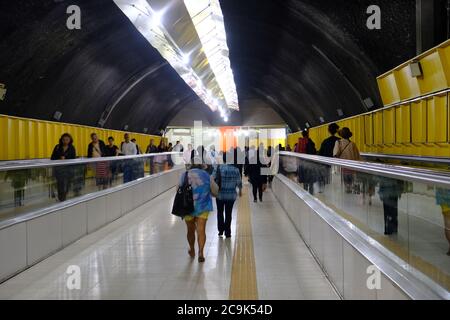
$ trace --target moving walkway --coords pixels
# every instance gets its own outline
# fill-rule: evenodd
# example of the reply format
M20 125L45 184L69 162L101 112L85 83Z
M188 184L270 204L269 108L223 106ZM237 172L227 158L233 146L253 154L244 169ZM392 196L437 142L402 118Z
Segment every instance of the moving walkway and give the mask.
M383 276L384 283L414 299L450 299L450 281L449 228L450 175L432 170L367 162L359 162L294 153L282 152L280 156L280 172L274 180L274 192L281 204L290 216L297 229L341 295L346 299L374 298L382 291L367 289L366 280L371 266L376 266Z
M172 188L178 183L179 173L184 170L179 153L159 153L161 154L89 159L59 160L55 161L41 160L30 160L3 162L0 165L0 282L9 278L42 260L86 235L95 231Z

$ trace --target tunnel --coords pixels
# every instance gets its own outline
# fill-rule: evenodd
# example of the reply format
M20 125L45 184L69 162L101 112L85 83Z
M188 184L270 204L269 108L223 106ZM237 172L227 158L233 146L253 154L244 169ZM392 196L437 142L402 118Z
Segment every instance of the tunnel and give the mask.
M450 0L0 0L0 300L149 300L147 314L162 310L164 317L182 319L221 318L251 317L273 319L285 312L303 316L297 300L450 300ZM420 304L409 304L407 308L394 308L405 314ZM348 313L354 305L333 304ZM312 304L314 315L322 305Z

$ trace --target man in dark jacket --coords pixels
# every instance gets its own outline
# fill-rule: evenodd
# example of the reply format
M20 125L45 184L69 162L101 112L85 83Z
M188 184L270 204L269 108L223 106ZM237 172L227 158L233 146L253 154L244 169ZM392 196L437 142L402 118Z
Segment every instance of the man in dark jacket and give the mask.
M314 184L317 180L316 170L317 166L311 162L307 161L300 161L297 174L298 176L298 182L303 184L305 190L311 192L309 193L314 194ZM316 151L315 144L312 139L309 138L309 130L302 130L302 138L299 139L297 147L297 152L311 155L315 155L317 153Z
M339 125L332 123L328 126L328 130L331 136L327 138L322 142L318 155L326 157L333 157L333 152L336 142L340 140L336 135L339 129ZM322 165L324 166L320 166L319 183L319 192L321 193L324 191L325 185L329 183L330 179L330 169L331 167L327 165Z
M263 198L264 185L267 184L267 176L262 170L267 166L261 162L260 157L260 153L258 152L249 158L249 163L246 167L246 171L244 174L249 177L249 181L252 185L252 191L255 204L258 198L257 197L259 194L259 201L262 202Z
M158 153L158 148L154 142L153 138L152 140L151 138L150 143L147 147L146 152L147 154L151 154ZM154 174L155 172L154 161L154 157L150 157L149 159L150 167L150 174Z
M403 192L404 187L404 183L403 181L385 177L380 176L379 179L380 180L379 189L378 193L380 198L383 203L384 217L384 226L385 224L384 233L386 235L390 235L398 232L398 202Z
M328 157L333 157L333 152L336 142L336 141L340 140L336 135L339 129L339 126L335 123L333 123L329 125L328 130L331 136L326 139L322 142L321 147L319 151L319 155L321 156Z
M158 148L154 142L153 138L152 140L151 138L150 143L147 147L146 152L148 154L156 153L158 152Z

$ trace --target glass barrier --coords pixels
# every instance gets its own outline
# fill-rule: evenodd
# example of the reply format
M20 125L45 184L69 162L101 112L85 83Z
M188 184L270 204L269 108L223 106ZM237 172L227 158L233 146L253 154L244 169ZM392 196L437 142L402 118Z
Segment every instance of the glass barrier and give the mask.
M160 154L90 159L61 160L55 161L31 160L27 161L7 162L0 163L0 223L33 211L45 208L56 203L74 199L81 196L125 184L151 175L170 170L176 165L183 164L181 155L177 152Z
M362 153L361 156L364 161L381 163L399 166L405 166L417 168L432 169L430 170L441 171L447 174L450 172L450 159L446 158L428 157L410 156L392 155L380 154Z
M361 171L354 167L335 164L337 159L329 160L325 158L320 162L284 153L280 157L279 172L298 184L306 191L318 199L404 261L410 266L423 273L449 291L450 288L450 179L446 178L448 182L433 183L417 177L410 179L405 175L385 174L381 172L388 172L388 166L365 163L361 163ZM377 168L379 173L368 173L364 166ZM443 178L436 172L436 177ZM434 175L428 172L429 178ZM409 174L414 174L413 168Z

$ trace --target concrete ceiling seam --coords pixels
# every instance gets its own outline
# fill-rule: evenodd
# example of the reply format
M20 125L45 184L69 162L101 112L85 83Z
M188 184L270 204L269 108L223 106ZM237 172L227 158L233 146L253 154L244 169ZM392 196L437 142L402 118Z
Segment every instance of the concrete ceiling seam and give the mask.
M143 70L142 74L137 77L133 77L128 81L124 85L122 92L118 91L115 93L110 104L106 108L98 122L99 127L103 127L113 112L115 108L130 91L143 80L147 77L151 75L156 72L163 67L168 65L167 61L156 65L153 65Z

